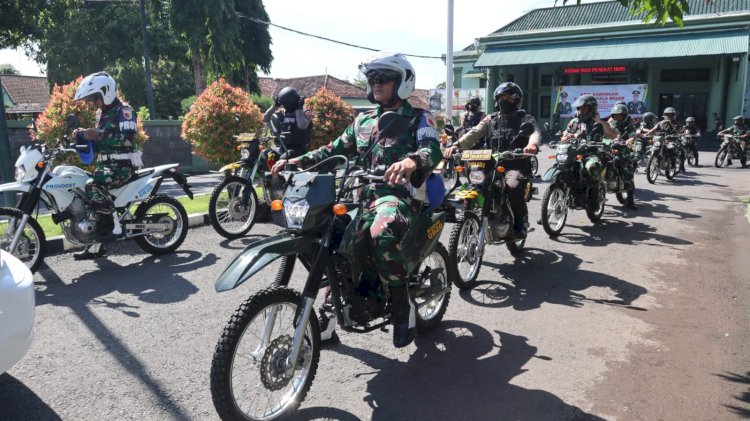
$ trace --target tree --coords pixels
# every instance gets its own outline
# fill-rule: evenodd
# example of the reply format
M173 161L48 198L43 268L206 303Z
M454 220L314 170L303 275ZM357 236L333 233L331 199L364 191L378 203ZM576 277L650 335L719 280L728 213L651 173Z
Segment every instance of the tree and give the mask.
M0 49L19 47L30 40L35 39L38 35L39 28L38 21L39 16L45 8L47 3L45 0L0 0Z
M20 73L13 65L9 64L0 64L0 75L6 75L4 74L11 75L19 75Z
M631 14L643 16L643 21L646 22L654 21L659 24L664 24L670 19L680 26L684 26L683 19L684 13L689 13L689 5L687 0L618 0L621 4L629 10ZM704 0L707 4L711 4L715 0ZM576 0L576 4L580 4L582 0ZM570 0L563 0L564 5Z

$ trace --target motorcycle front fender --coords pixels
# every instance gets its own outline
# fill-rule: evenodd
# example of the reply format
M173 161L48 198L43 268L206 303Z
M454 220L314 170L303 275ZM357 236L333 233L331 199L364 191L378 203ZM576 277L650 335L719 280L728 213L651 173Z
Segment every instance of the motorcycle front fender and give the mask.
M236 288L273 261L283 256L294 255L311 251L311 246L313 242L310 238L302 236L293 236L287 233L283 233L250 244L228 264L215 283L215 291L222 292Z
M31 189L31 184L24 182L10 182L12 183L7 183L0 185L0 192L10 192L12 191L24 193L28 193Z
M561 172L559 168L557 166L553 166L546 171L542 178L543 181L548 181L552 180L557 177L557 175Z

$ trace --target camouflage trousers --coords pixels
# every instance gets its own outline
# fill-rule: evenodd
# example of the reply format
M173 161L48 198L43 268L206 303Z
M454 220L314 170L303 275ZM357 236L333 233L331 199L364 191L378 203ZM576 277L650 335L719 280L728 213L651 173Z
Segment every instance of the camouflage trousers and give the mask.
M97 213L110 214L114 211L114 205L108 192L109 190L120 187L129 181L134 173L135 168L127 165L115 165L111 163L98 163L91 179L89 179L86 185L86 193L94 209Z
M371 251L375 261L376 269L382 281L387 284L389 288L395 288L404 287L407 275L403 241L410 222L418 211L419 203L409 198L404 198L393 195L388 195L374 198L363 212L361 229L369 231Z

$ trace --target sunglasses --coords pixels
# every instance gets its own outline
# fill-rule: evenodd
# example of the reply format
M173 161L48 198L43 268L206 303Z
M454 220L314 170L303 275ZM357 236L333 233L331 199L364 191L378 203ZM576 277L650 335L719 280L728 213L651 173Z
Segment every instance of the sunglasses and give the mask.
M389 82L398 80L400 76L398 73L390 71L374 70L368 72L366 76L368 84L372 85L377 84L385 84Z

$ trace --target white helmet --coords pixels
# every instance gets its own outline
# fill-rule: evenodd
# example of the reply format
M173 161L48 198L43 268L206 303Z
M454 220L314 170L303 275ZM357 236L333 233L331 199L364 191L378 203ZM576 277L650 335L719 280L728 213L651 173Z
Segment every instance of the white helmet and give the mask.
M116 99L116 82L107 72L97 72L84 78L80 84L74 96L74 100L81 100L93 94L101 94L105 105L110 105Z
M368 72L379 69L384 70L389 70L397 72L401 75L400 81L396 81L394 88L394 95L403 100L409 99L415 87L415 71L411 64L402 54L398 53L381 52L359 65L359 69L366 77ZM372 102L375 103L371 87L368 83L367 88L368 99Z

